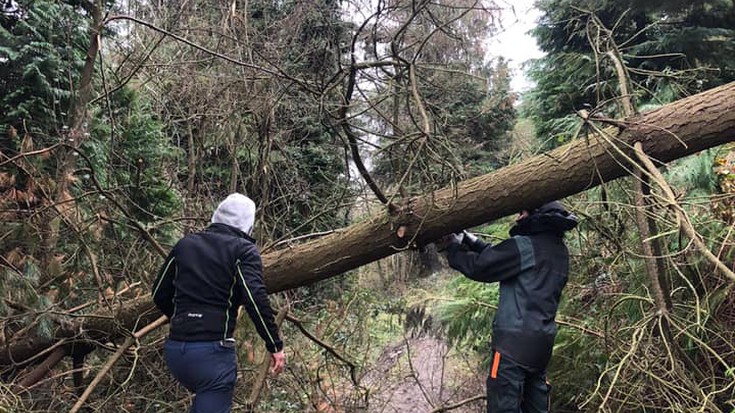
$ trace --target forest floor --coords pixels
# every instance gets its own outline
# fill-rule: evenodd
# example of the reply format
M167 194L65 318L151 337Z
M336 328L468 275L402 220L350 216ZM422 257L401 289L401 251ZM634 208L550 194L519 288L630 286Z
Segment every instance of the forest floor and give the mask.
M430 336L407 338L384 348L371 370L362 380L362 384L370 389L367 412L372 413L383 413L406 412L429 413L440 407L447 406L478 395L484 395L484 378L478 370L476 361L467 359L449 348L442 339ZM457 413L484 412L484 400L470 402L451 411Z

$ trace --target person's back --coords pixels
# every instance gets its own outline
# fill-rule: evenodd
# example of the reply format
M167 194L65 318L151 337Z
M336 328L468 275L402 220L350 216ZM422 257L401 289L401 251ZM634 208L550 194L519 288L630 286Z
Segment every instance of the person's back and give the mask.
M500 298L493 324L493 361L488 380L488 412L526 412L542 413L548 411L548 387L546 383L546 366L550 359L557 330L555 320L562 291L567 282L569 269L569 255L563 240L563 234L576 226L577 221L556 201L522 213L511 231L511 238L492 246L469 236L454 236L454 241L447 246L449 265L469 278L483 282L500 282Z
M500 292L498 309L493 324L493 346L499 351L527 366L543 368L548 364L557 330L555 318L558 309L562 291L568 281L568 251L560 235L548 232L519 234L512 238L518 245L522 269L517 276L500 281Z
M185 236L176 244L167 258L154 285L153 296L155 304L171 321L169 337L165 345L166 362L174 377L189 390L196 393L190 412L229 412L237 373L233 333L235 328L239 306L244 306L272 356L274 373L280 372L284 363L282 347L263 281L260 255L249 233L252 228L255 208L251 200L241 194L233 194L221 203L213 215L211 224L206 230Z

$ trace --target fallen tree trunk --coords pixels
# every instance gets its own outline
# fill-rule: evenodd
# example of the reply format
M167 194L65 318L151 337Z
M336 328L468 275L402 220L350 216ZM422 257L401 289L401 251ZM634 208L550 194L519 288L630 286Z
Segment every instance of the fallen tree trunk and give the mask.
M397 211L382 213L321 238L262 255L267 288L271 293L299 287L332 277L418 244L430 242L447 233L474 226L514 213L526 207L575 194L630 173L627 157L633 156L633 143L640 142L646 154L660 162L667 162L735 139L735 82L673 103L616 124L607 138L597 133L582 137L553 151L529 159L525 161L426 195L407 200ZM96 339L113 336L122 328L132 329L135 322L145 325L157 317L149 297L124 303L118 310L114 321L105 314L106 319L91 318L68 331L87 331ZM28 358L49 347L63 336L52 339L7 345L0 353L0 366Z
M154 307L150 296L143 296L119 303L112 308L112 313L108 310L102 310L95 314L70 318L70 322L59 325L55 331L53 337L22 337L18 339L11 338L0 350L0 368L12 365L21 365L36 361L41 362L46 354L59 347L64 348L66 354L74 353L73 344L79 341L106 342L130 335L129 331L135 331L149 324L162 315Z
M519 211L526 207L576 194L600 184L630 174L631 170L625 157L634 157L633 144L640 141L646 154L660 162L667 162L735 139L735 82L670 104L622 122L618 131L610 131L615 145L599 134L592 134L549 152L485 175L461 182L456 187L443 189L409 200L398 214L384 213L319 239L268 254L263 257L269 291L275 292L294 288L337 275L397 252L411 240L420 244L430 242L445 234L478 225ZM396 230L404 226L407 234L400 238ZM626 154L618 153L616 146Z

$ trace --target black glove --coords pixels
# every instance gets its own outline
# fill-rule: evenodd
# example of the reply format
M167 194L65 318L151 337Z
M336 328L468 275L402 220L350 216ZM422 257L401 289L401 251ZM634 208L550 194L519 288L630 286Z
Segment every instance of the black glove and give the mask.
M463 241L467 244L471 245L478 241L478 237L471 233L465 230L463 232L464 238L463 236Z
M482 251L485 247L489 245L483 241L473 234L465 231L465 234L463 240L463 244L471 251L478 253Z
M465 234L463 233L453 233L443 236L436 244L437 248L440 252L448 249L453 246L458 246L462 244Z

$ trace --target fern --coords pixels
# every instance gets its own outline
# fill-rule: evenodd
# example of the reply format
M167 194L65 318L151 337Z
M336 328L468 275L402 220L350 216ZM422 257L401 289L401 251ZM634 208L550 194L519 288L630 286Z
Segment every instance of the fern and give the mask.
M498 284L482 284L459 276L449 282L446 288L447 295L451 297L449 301L441 303L437 310L437 315L449 342L456 345L467 345L471 348L481 351L486 350L492 331L492 322L499 297Z

